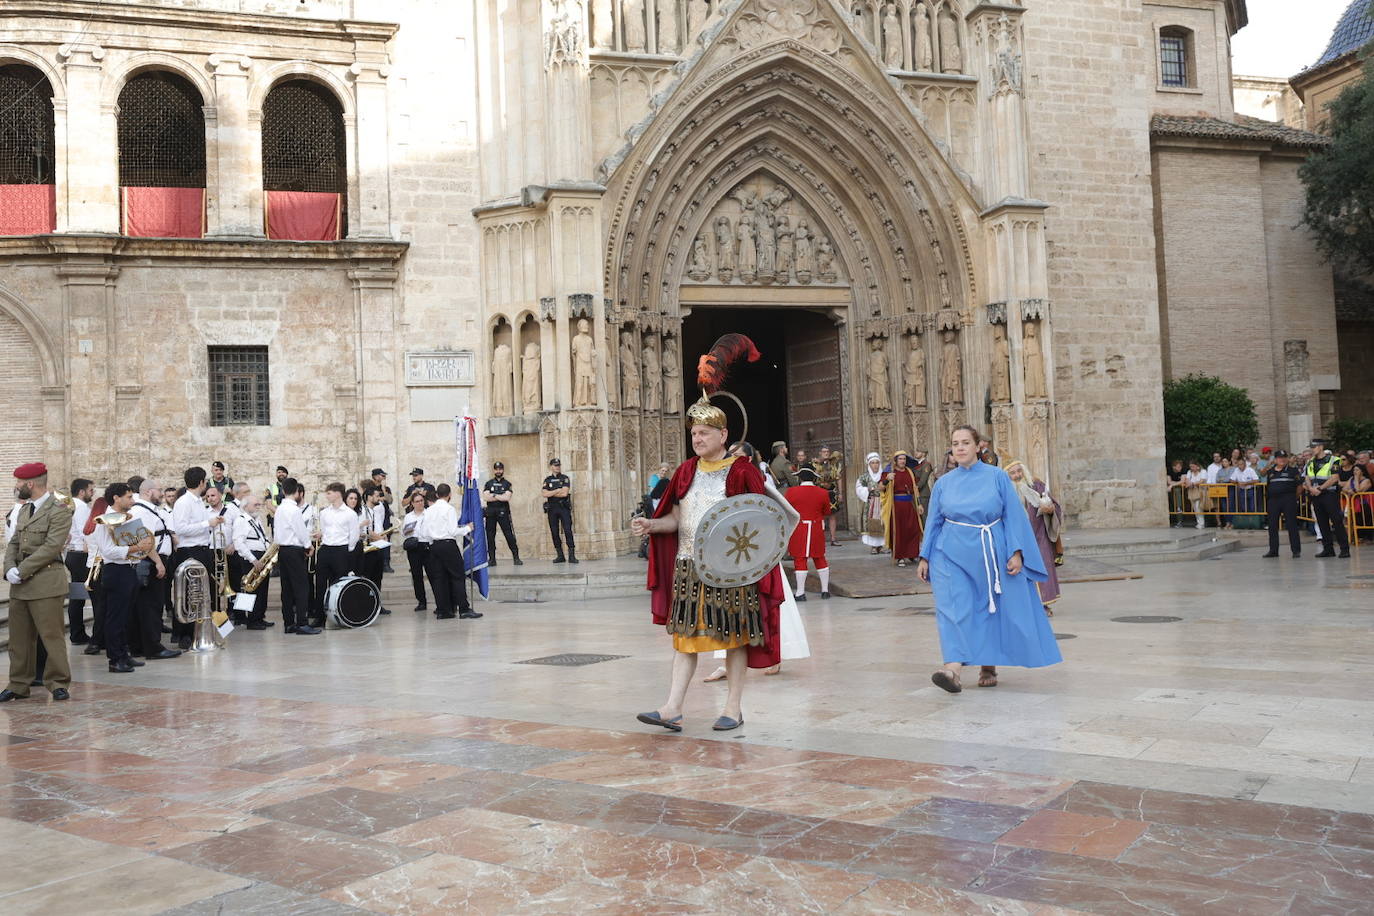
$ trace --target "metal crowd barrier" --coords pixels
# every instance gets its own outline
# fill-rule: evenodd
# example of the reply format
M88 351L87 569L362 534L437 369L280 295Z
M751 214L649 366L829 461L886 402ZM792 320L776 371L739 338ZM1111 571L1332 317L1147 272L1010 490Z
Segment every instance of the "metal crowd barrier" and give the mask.
M1267 484L1261 481L1247 487L1231 483L1204 485L1200 508L1187 498L1187 487L1171 487L1169 491L1169 510L1171 522L1182 521L1185 526L1193 526L1199 516L1214 527L1233 525L1237 519L1259 518L1260 524L1253 530L1265 530L1267 521ZM1341 509L1349 541L1353 547L1358 547L1362 537L1374 538L1374 492L1354 494L1341 492ZM1305 530L1316 523L1308 493L1298 492L1297 516ZM1284 522L1280 517L1281 531Z

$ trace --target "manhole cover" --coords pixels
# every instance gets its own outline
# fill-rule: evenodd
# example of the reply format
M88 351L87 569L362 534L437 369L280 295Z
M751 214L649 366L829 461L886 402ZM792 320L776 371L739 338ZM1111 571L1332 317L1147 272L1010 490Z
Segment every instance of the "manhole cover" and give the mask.
M1055 633L1055 639L1060 641L1065 640L1075 639L1078 637L1074 634L1066 633Z
M1173 616L1143 615L1134 615L1112 618L1110 619L1114 622L1142 624L1179 622L1184 618Z
M628 657L624 655L613 655L565 653L550 656L516 662L516 664L531 664L557 666L583 666Z

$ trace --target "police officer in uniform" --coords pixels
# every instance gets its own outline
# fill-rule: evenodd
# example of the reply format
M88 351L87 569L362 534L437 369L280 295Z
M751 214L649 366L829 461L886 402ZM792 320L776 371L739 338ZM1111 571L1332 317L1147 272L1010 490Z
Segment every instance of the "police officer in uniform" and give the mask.
M1338 474L1339 461L1332 453L1324 453L1325 441L1313 440L1314 456L1309 462L1304 474L1304 484L1311 498L1312 509L1321 533L1323 548L1316 556L1320 558L1337 556L1332 547L1332 537L1341 548L1339 558L1350 558L1350 551L1344 517L1341 511Z
M71 676L66 645L63 635L64 612L69 592L70 576L63 562L63 554L70 532L74 510L73 500L47 489L47 467L41 462L24 464L14 471L16 497L27 502L19 511L14 533L6 549L4 566L9 584L9 685L0 694L0 703L28 697L37 669L37 647L40 641L47 651L46 683L55 701L68 700Z
M1267 519L1269 538L1269 551L1262 556L1266 558L1278 558L1279 532L1279 521L1281 516L1287 533L1293 558L1301 557L1300 533L1297 512L1297 495L1302 476L1298 469L1289 465L1289 455L1285 450L1278 450L1274 456L1274 462L1266 472L1267 490Z
M499 525L513 558L514 565L523 565L519 555L519 549L512 527L510 505L512 486L510 482L504 475L504 464L498 461L493 464L493 477L483 485L485 528L487 547L488 566L493 567L497 565L495 554L496 536L496 527Z
M544 479L541 494L544 498L544 507L556 555L554 563L578 563L575 553L572 524L572 510L570 494L570 479L562 473L560 459L554 458L549 461L550 475ZM562 540L560 536L560 524L567 543L567 555L565 559Z

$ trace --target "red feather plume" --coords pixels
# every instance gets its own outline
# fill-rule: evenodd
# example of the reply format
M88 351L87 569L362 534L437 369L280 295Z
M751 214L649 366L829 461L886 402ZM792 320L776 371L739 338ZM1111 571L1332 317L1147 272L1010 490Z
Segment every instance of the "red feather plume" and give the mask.
M698 367L698 384L709 395L723 388L729 368L734 363L743 358L750 362L755 362L761 358L761 354L750 338L738 333L730 333L722 336L714 343L708 353L699 358Z

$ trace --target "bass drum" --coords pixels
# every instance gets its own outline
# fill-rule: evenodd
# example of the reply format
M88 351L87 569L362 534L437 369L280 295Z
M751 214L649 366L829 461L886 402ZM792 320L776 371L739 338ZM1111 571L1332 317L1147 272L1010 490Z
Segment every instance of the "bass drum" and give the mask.
M328 588L325 601L326 611L329 619L339 628L361 628L373 624L379 615L381 607L380 596L375 586L367 579L352 574L337 581Z

